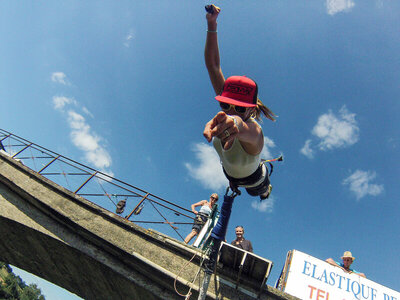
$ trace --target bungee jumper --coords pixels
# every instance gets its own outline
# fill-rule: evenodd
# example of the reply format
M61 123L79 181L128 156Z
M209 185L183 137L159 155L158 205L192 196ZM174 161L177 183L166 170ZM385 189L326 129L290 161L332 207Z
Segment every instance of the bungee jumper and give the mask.
M258 122L262 115L275 122L275 114L267 107L261 101L258 97L258 87L255 81L246 76L231 76L225 80L220 64L220 60L217 35L217 18L221 10L214 5L208 5L206 17L208 26L204 57L209 76L216 95L215 99L219 102L221 109L205 126L203 134L207 141L212 142L219 156L225 175L229 181L231 190L240 193L237 187L244 187L250 196L259 196L261 200L268 198L272 189L269 177L270 173L265 161L260 156L264 146L264 137L262 129ZM283 160L279 158L273 160Z
M237 195L241 194L239 187L244 187L250 196L259 196L262 201L270 196L272 187L269 176L272 172L273 167L270 163L270 173L266 164L275 161L283 161L282 156L268 161L261 158L261 153L264 146L264 137L262 129L257 121L261 121L261 115L275 122L275 114L267 107L261 101L258 97L258 87L255 81L246 76L232 76L225 79L221 68L217 34L217 19L221 9L213 5L205 6L208 28L204 56L206 65L212 85L216 94L215 98L219 103L221 109L205 126L203 134L207 141L212 142L219 156L225 176L229 181L229 186L226 191L218 220L212 231L209 239L206 243L206 249L208 256L203 265L205 274L198 299L205 299L211 275L214 271L221 243L225 238L234 199Z

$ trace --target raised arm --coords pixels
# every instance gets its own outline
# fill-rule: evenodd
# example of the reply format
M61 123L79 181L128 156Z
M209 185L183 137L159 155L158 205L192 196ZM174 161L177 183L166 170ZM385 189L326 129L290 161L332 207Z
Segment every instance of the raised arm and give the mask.
M328 258L327 260L326 258L326 262L334 266L336 266L340 267L341 266L337 264L332 258Z
M208 27L204 54L205 58L205 62L214 91L218 95L222 92L223 86L225 81L220 64L220 60L218 43L217 30L217 18L220 12L220 8L212 5L213 9L213 13L208 13L208 11L206 15L207 23Z
M365 278L366 278L366 275L363 273L361 273L350 271L347 270L335 262L332 258L328 258L327 260L326 258L326 262L334 266L336 266L340 268L344 271L348 273L353 273Z
M198 202L191 205L191 209L194 214L195 214L199 213L195 210L196 207L204 205L207 201L206 200L202 200Z

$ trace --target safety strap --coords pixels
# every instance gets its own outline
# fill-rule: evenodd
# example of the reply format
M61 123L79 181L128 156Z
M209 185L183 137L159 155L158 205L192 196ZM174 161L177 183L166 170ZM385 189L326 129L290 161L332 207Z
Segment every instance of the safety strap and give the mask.
M229 181L230 182L235 185L240 186L248 185L258 181L262 175L262 164L260 164L256 171L250 175L246 177L242 178L236 178L229 176L226 172L224 168L223 167L223 171L226 177Z
M261 162L265 164L267 161L268 163L270 167L270 170L269 175L270 177L273 171L274 166L273 165L270 161L269 163L267 160L262 159Z
M226 172L224 168L223 167L223 171L226 177L229 181L231 183L234 185L239 186L244 186L253 184L258 181L259 181L262 176L263 171L262 168L263 164L264 164L268 161L262 160L259 166L255 172L248 176L243 178L236 178L229 176ZM269 176L272 174L273 170L273 166L269 161L270 169ZM266 167L268 173L268 168L266 165Z

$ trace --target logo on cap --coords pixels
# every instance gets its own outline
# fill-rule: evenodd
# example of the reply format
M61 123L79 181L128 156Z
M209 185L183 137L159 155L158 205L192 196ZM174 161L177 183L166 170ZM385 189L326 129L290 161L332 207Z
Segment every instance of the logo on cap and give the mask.
M224 91L233 93L237 94L246 95L250 95L252 92L253 88L234 84L228 84L225 88L225 90Z

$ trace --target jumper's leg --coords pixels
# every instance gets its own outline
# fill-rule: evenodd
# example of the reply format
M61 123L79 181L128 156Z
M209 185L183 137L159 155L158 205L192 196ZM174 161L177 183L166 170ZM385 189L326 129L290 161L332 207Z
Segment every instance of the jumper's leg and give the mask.
M225 240L226 233L231 213L232 206L234 198L239 194L237 188L236 190L232 189L233 193L230 195L228 195L229 187L224 197L224 201L222 205L219 218L217 223L213 229L210 238L211 240L209 245L210 249L209 258L204 264L204 273L205 271L203 282L200 288L198 300L204 300L206 296L211 275L214 271L219 250L221 242Z
M213 273L219 249L221 242L225 240L226 233L229 221L231 214L232 206L234 199L236 195L234 192L232 195L224 195L224 201L221 208L220 215L218 221L216 225L213 229L211 235L210 251L209 258L210 259L206 261L205 265L205 272L209 274Z

